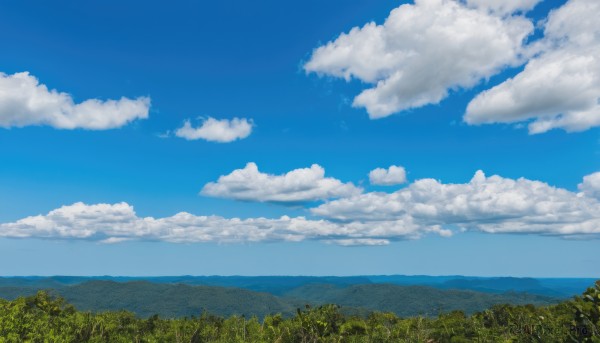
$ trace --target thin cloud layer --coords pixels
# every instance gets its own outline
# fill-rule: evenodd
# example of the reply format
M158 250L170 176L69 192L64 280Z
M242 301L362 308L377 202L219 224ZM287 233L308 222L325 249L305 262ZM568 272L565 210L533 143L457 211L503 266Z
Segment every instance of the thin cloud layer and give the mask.
M404 4L393 10L381 26L371 22L361 28L355 27L347 33L343 33L335 40L315 49L310 59L303 67L306 71L350 80L354 78L373 85L354 98L353 107L365 107L371 119L386 117L397 112L430 104L435 104L446 98L450 89L473 87L482 80L498 73L504 68L521 64L525 38L533 32L533 24L523 16L510 14L516 11L525 11L533 7L538 1L531 0L502 2L485 0L473 0L465 2L449 0L416 0L414 4Z
M406 172L403 167L399 166L392 165L387 169L381 168L377 168L369 172L369 177L370 183L374 185L395 185L402 184L406 182Z
M0 72L0 126L5 128L43 125L61 129L74 129L103 130L121 127L134 120L148 118L150 103L150 98L142 97L131 99L123 97L118 100L108 100L90 99L76 104L71 95L55 90L49 90L47 86L39 83L38 79L26 72L9 75Z
M541 51L539 55L528 62L524 70L513 78L507 80L495 87L483 92L473 99L468 106L464 119L468 124L507 123L529 121L529 133L536 134L559 128L569 132L583 131L600 125L600 20L600 3L596 0L572 0L550 14L544 29L544 39L540 43Z
M292 218L285 216L277 219L257 218L242 219L213 216L197 216L183 212L167 218L138 217L132 206L126 203L86 205L82 202L52 210L48 214L28 217L12 223L0 224L0 237L22 238L73 239L91 240L106 243L117 243L132 240L162 241L176 243L230 243L261 242L318 240L341 245L381 245L388 244L390 240L409 239L416 239L427 233L438 233L447 237L448 233L436 227L424 228L407 222L397 221L386 222L375 224L357 222L345 224L321 220L309 220L303 217Z
M260 172L256 164L251 162L242 169L237 169L227 175L220 176L217 181L208 183L203 187L201 194L209 196L248 201L289 203L298 203L333 198L346 197L360 193L362 190L351 183L343 183L335 178L325 177L325 171L321 166L314 164L309 168L296 169L282 175L273 175Z
M234 118L230 120L226 119L217 120L217 119L210 117L203 121L202 125L198 127L192 127L190 120L186 120L181 128L177 129L175 133L176 136L189 140L195 140L202 139L208 141L222 143L227 143L246 138L251 134L253 125L252 121L245 118Z
M479 170L468 184L445 184L432 179L421 179L404 188L393 193L371 192L329 202L311 210L313 214L332 220L372 222L400 220L418 225L431 227L437 225L445 229L452 228L482 231L492 233L534 233L546 235L574 236L583 235L600 235L600 203L597 199L563 189L552 187L545 183L522 178L515 180L496 176L487 177ZM585 190L594 189L597 175L585 177L582 188Z

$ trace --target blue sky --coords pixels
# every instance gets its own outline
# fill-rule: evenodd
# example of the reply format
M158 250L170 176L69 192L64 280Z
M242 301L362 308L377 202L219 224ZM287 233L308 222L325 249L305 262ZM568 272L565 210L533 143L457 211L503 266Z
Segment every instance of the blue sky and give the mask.
M514 8L502 1L424 1L411 2L384 1L220 2L116 2L88 3L27 1L0 3L0 197L0 274L7 275L138 275L209 274L274 275L433 274L598 277L600 260L597 253L600 230L600 68L600 26L595 23L600 7L593 1L524 1Z

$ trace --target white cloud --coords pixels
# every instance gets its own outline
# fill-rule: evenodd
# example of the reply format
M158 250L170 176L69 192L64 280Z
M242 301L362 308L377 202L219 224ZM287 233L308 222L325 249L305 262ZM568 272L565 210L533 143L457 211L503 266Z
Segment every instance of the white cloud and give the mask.
M101 130L121 127L134 120L147 118L150 104L150 99L146 97L131 99L123 97L118 100L108 100L90 99L76 104L70 94L48 89L46 85L39 83L38 79L26 72L9 75L0 72L0 127L8 128L13 127L21 127L33 125L45 125L60 129L80 129Z
M538 45L541 49L541 54L528 62L524 70L513 78L509 79L497 86L483 92L473 99L468 106L464 119L468 124L503 123L521 122L533 120L529 125L529 133L534 134L541 133L557 128L572 132L585 130L600 125L600 20L600 2L593 0L570 0L567 4L551 12L544 29L544 38Z
M541 0L466 0L467 6L478 9L485 10L491 13L499 15L508 15L512 14L516 12L527 12L535 7Z
M467 229L495 233L536 233L550 235L572 236L591 234L600 235L600 203L597 199L550 186L545 183L522 178L515 180L495 176L487 177L479 170L468 184L444 184L432 179L421 179L404 188L392 193L372 192L332 201L311 210L313 214L329 219L353 222L357 221L374 223L394 221L400 221L423 227L437 227L444 231L450 228ZM594 188L590 186L597 175L584 178L583 191Z
M403 167L399 166L392 165L387 169L381 168L377 168L369 172L369 177L370 183L374 185L393 185L402 184L406 182L406 172Z
M202 139L213 142L226 143L245 138L251 134L253 125L252 121L244 118L234 118L231 120L225 119L219 120L209 117L208 119L204 120L201 126L193 128L189 120L185 121L183 126L175 131L175 136L190 140Z
M596 198L600 200L600 171L592 174L588 175L583 178L583 182L578 185L578 189L583 192L585 196Z
M337 179L324 176L325 172L321 166L314 164L309 168L296 169L282 175L273 175L260 172L256 164L251 162L242 169L237 169L227 175L220 176L217 182L206 183L201 192L203 195L249 201L293 203L310 201L349 196L360 193L361 189L350 183L343 183Z
M521 64L524 39L533 32L533 24L523 16L508 14L514 11L525 11L539 1L534 0L501 2L486 0L472 0L466 3L450 0L416 0L414 4L404 4L393 10L382 26L371 22L361 28L356 27L331 42L314 50L310 60L304 66L306 71L348 79L355 78L375 86L364 91L354 98L353 107L365 107L371 119L384 117L403 110L438 103L446 97L450 89L469 88L507 67Z
M167 218L138 217L132 206L126 203L86 205L82 202L52 210L48 214L28 217L12 223L0 223L0 237L22 238L77 239L90 240L108 244L114 244L131 240L148 240L178 243L202 243L207 242L230 243L281 241L296 242L306 240L316 240L343 245L379 245L388 244L390 240L414 239L428 233L447 234L435 228L424 228L407 222L397 221L375 224L356 222L347 224L330 222L325 220L309 220L303 217L292 218L285 216L277 219L257 218L242 219L213 216L197 216L183 212Z
M340 239L336 240L331 240L327 242L343 246L378 246L389 245L389 240L381 239Z

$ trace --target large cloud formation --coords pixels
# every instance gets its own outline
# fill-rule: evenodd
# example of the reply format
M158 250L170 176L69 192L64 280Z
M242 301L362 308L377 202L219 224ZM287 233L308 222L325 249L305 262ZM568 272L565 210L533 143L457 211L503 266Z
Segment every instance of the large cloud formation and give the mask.
M547 235L573 236L591 234L600 235L600 203L597 199L587 196L583 193L574 193L567 190L553 187L545 183L522 178L515 180L496 176L487 177L479 170L468 184L444 184L432 179L421 179L404 188L392 193L372 192L332 201L311 210L313 214L330 219L350 222L357 221L374 222L396 220L405 220L417 225L473 230L494 233L535 233ZM595 189L596 175L585 178L582 188L585 192Z
M203 188L201 193L208 196L228 198L239 200L266 202L297 203L349 196L360 193L361 189L350 183L343 183L335 178L325 177L325 171L321 166L314 164L309 168L302 168L293 170L282 175L273 175L260 172L256 164L251 162L242 169L237 169L227 175L220 176L216 182L207 183Z
M45 125L60 129L78 129L101 130L121 127L136 119L144 119L148 117L150 99L146 97L140 97L136 99L122 98L118 100L108 100L90 99L76 104L70 95L56 90L49 90L47 86L39 83L38 79L26 72L9 75L0 72L0 127L8 128L13 127L21 127L33 125Z
M585 130L600 125L600 19L600 3L596 0L570 0L567 4L551 12L544 28L544 39L538 43L541 48L541 54L529 61L523 71L514 77L489 90L483 92L469 103L464 120L470 124L497 123L509 123L533 120L529 125L530 134L542 133L555 128L560 128L569 132Z
M225 218L218 216L199 216L183 212L164 218L138 217L132 206L126 203L89 205L78 203L56 209L45 215L32 216L10 223L0 224L0 237L22 238L79 239L113 243L129 240L142 240L190 243L212 242L221 243L262 242L314 240L341 245L384 245L396 240L417 239L431 233L447 237L458 231L468 230L491 233L535 234L577 238L600 238L600 200L598 196L600 173L588 174L579 186L581 193L575 193L540 182L522 178L515 180L494 175L487 177L479 170L467 184L445 184L432 179L421 179L393 193L369 192L331 201L312 209L315 219L302 217L258 218Z
M12 223L0 224L0 237L23 238L81 239L92 240L108 243L116 243L129 240L140 240L163 241L177 243L204 243L208 242L225 243L284 241L293 242L307 240L317 240L346 246L351 245L381 245L388 244L389 240L414 239L430 232L448 236L449 232L433 227L426 228L402 221L392 221L375 224L356 222L344 224L321 220L309 220L303 217L292 218L285 216L277 219L257 218L242 219L213 216L197 216L183 212L167 218L138 217L132 206L126 203L87 205L83 203L76 203L69 206L63 206L44 215L31 216Z
M214 142L223 143L227 143L246 138L251 134L253 125L252 121L245 118L234 118L230 120L226 119L219 120L210 117L203 121L202 125L199 127L193 128L189 120L185 121L183 126L175 131L175 135L188 140L196 140L201 139Z
M414 4L404 4L393 10L381 26L372 22L342 34L335 40L315 49L310 59L304 66L306 71L348 79L355 78L375 86L360 93L354 100L353 106L366 108L370 118L381 118L403 110L438 103L446 97L450 89L469 88L507 67L521 64L525 38L533 32L534 25L525 16L512 14L530 9L540 0L512 1L503 2L484 0L470 0L466 2L447 0L416 0Z

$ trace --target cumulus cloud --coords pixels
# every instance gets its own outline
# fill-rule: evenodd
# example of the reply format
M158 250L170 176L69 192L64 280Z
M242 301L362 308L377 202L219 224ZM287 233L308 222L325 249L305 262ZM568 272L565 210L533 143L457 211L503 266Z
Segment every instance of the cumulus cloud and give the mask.
M469 88L507 67L521 64L525 38L533 32L534 25L522 15L510 15L516 11L523 12L533 7L539 0L512 1L470 0L466 2L448 0L416 0L414 4L404 4L393 10L382 25L371 22L361 28L356 27L332 41L314 50L310 60L303 66L306 71L350 80L354 78L373 85L354 98L353 107L365 107L371 119L386 117L400 111L437 103L446 98L450 89Z
M230 198L238 200L268 202L295 203L349 196L360 193L361 189L350 183L343 183L335 178L325 177L325 171L321 166L314 164L309 168L296 169L282 175L273 175L260 172L256 164L251 162L242 169L237 169L227 175L220 176L217 181L208 183L203 188L200 194L217 197Z
M390 240L409 239L416 239L427 233L435 233L446 234L437 228L426 228L401 221L382 222L375 225L358 222L345 224L321 220L310 220L303 217L292 218L285 216L277 219L259 218L225 218L218 216L198 216L183 212L167 218L138 217L132 206L126 203L86 205L82 202L52 210L46 215L31 216L11 223L0 224L0 237L20 238L81 239L113 244L131 240L163 241L177 243L204 243L209 242L230 243L282 241L295 242L306 240L317 240L342 245L381 245L388 244Z
M406 182L406 172L403 167L399 166L392 165L387 169L381 168L377 168L369 172L369 177L370 183L374 185L393 185L402 184Z
M600 200L600 171L592 174L588 175L583 178L583 182L578 185L578 189L586 196L596 198Z
M494 233L535 233L547 235L573 236L591 234L600 235L600 203L597 199L563 189L553 187L545 183L522 178L515 180L498 176L487 177L479 170L468 184L444 184L433 179L421 179L404 188L392 193L372 192L332 201L312 209L313 214L332 220L352 222L357 221L376 223L398 220L414 225L445 230L452 228L472 230ZM580 187L586 194L595 189L596 173L584 178L584 183Z
M587 130L592 127L600 126L600 56L600 2L593 0L572 0L550 14L544 28L544 39L538 44L542 49L539 55L528 62L524 70L514 77L480 94L472 100L468 106L464 119L468 124L507 123L529 121L529 133L534 134L541 133L557 128L571 132Z
M190 140L195 140L202 139L213 142L226 143L245 138L251 134L253 125L252 121L245 118L234 118L230 120L226 119L217 120L217 119L210 117L204 121L200 127L193 127L190 121L186 120L181 128L177 129L175 133L176 136Z
M140 97L136 99L122 98L118 100L109 100L89 99L79 103L75 103L71 95L55 90L49 90L47 86L39 83L38 79L26 72L9 75L0 72L0 127L8 128L13 127L21 127L35 125L45 125L60 129L78 129L101 130L121 127L136 119L144 119L148 117L150 99L146 97Z

